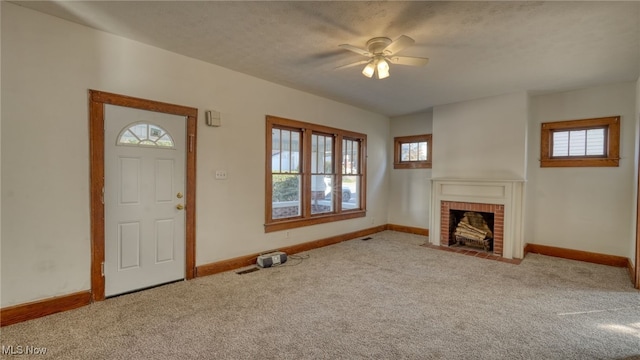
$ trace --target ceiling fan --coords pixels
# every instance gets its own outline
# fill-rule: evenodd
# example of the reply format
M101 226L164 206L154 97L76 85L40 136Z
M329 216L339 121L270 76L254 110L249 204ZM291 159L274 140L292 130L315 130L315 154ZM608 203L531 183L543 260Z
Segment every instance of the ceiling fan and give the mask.
M366 45L368 50L363 49L347 44L342 44L338 47L351 51L369 58L369 59L356 62L337 67L339 69L366 64L362 72L366 76L370 78L376 73L379 80L389 77L389 63L401 65L418 66L423 66L427 64L429 60L428 58L416 57L396 56L395 54L416 43L413 39L404 35L402 35L395 40L392 40L386 37L376 37L369 40Z

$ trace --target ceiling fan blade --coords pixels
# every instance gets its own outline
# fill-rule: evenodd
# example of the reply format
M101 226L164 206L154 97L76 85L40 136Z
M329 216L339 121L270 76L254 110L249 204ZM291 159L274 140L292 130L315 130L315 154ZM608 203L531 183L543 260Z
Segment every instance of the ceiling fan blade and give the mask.
M364 60L360 61L344 65L334 68L337 69L335 70L340 69L347 68L355 66L362 65L369 63L372 60Z
M344 49L349 50L358 54L365 56L369 56L373 55L366 50L347 44L342 44L338 46Z
M404 49L414 44L415 42L413 39L405 35L401 35L401 36L388 45L384 50L384 53L388 55L392 55L403 50Z
M393 56L394 57L389 57L388 59L391 63L400 65L419 66L423 66L427 64L429 60L428 58L415 57L411 57Z

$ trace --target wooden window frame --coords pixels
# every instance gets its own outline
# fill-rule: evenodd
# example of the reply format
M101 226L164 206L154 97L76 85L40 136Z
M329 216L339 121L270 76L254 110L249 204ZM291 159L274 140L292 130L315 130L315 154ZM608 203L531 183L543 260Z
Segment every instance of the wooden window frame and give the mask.
M266 233L337 221L362 217L366 216L366 134L359 133L315 124L267 115L266 120L265 196L265 221L264 228ZM311 214L311 205L312 201L311 190L311 137L313 133L334 135L334 163L335 183L334 187L340 189L342 185L342 171L336 166L341 166L342 143L343 139L359 140L360 147L359 158L360 184L359 195L360 207L355 209L342 209L342 191L334 191L334 210L329 213ZM277 219L272 218L272 142L271 136L273 128L300 130L302 135L301 142L301 154L300 158L302 182L301 197L301 215L293 218Z
M422 135L404 136L394 137L394 169L428 169L432 168L432 134L424 134ZM401 145L408 143L416 143L419 142L427 142L427 161L401 161Z
M619 167L620 129L620 116L611 116L607 117L573 120L541 123L541 148L540 167ZM604 128L606 132L605 139L605 155L566 156L560 157L553 157L553 133L556 131L566 131L596 129L597 128Z

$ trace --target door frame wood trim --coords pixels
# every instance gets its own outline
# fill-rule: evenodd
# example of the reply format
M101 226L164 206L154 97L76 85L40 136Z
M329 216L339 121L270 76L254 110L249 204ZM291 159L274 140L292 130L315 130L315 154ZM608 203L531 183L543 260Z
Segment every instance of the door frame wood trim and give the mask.
M195 238L196 180L197 108L183 106L149 100L110 93L89 89L89 125L90 147L90 191L91 213L91 293L93 301L100 301L105 299L105 279L102 273L102 264L105 259L105 213L103 201L104 175L104 148L105 144L104 133L104 104L114 105L181 116L186 118L186 179L185 215L186 269L185 276L187 280L195 278Z

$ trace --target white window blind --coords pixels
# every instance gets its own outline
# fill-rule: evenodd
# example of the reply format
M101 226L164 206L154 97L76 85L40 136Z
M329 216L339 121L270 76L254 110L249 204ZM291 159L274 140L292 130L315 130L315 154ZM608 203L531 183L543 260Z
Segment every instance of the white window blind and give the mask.
M606 156L605 147L606 142L605 140L606 132L604 128L597 128L595 129L590 129L563 131L557 131L553 132L553 148L552 157L590 156Z

